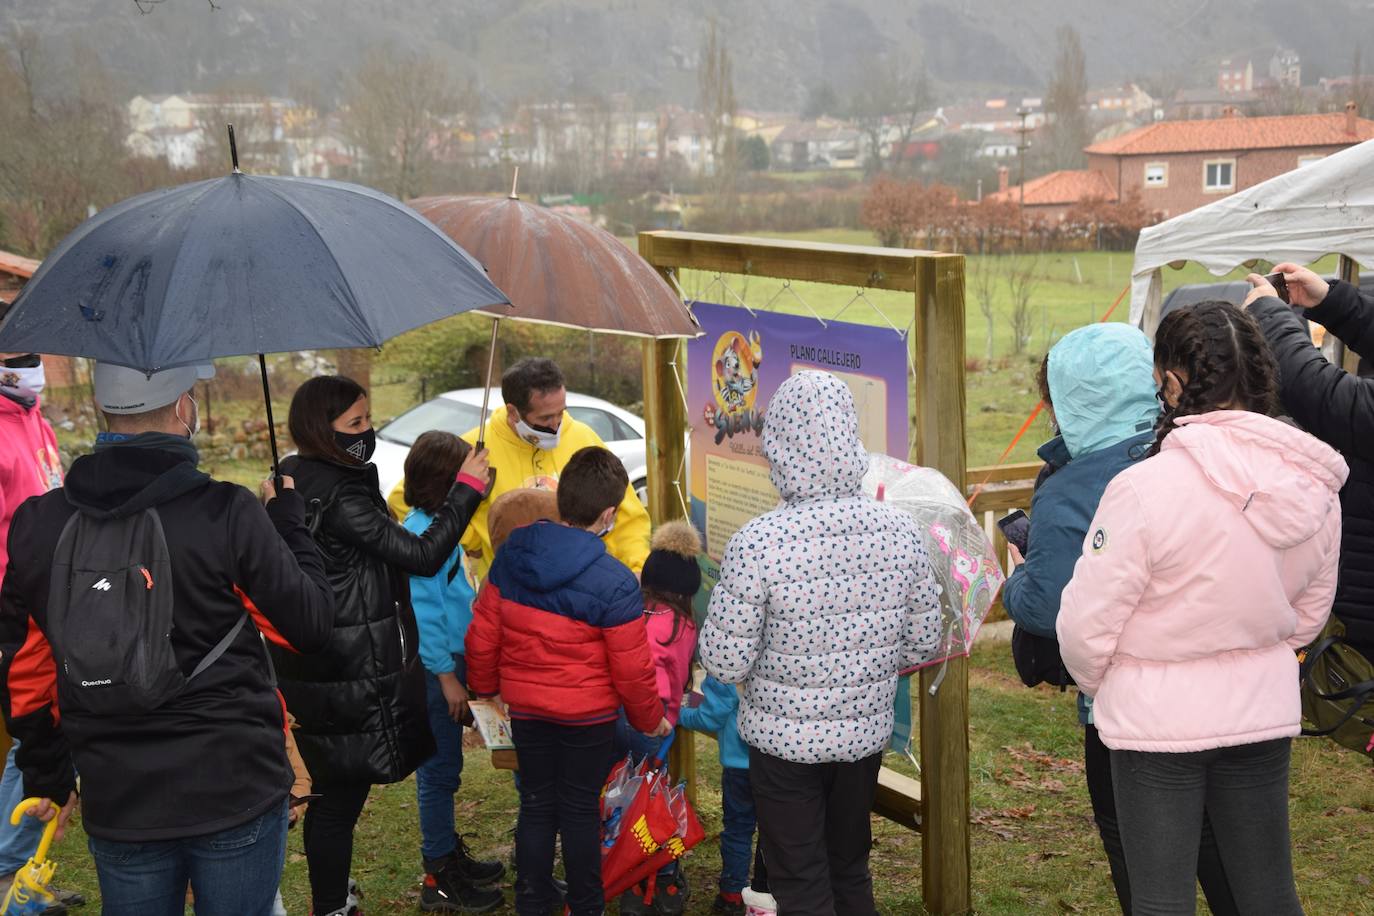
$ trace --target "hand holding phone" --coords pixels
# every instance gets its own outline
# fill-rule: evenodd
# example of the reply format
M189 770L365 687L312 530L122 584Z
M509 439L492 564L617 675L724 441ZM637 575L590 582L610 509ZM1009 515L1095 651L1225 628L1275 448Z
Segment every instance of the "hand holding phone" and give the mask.
M1023 556L1027 551L1029 528L1029 520L1024 511L1018 509L1001 519L997 523L1008 543L1014 545Z
M1276 272L1264 277L1264 281L1274 288L1277 297L1286 303L1291 304L1291 299L1285 275L1281 272Z

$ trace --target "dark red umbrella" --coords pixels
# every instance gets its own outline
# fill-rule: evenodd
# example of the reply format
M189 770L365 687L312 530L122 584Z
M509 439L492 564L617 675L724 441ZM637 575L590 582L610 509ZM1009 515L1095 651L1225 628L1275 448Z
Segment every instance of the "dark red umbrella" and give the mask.
M511 300L512 308L485 312L493 317L532 321L602 332L656 338L697 336L699 329L680 297L637 253L607 231L542 206L511 197L440 196L415 199L408 203L486 267L490 278Z
M511 308L483 312L498 320L492 331L493 356L500 319L513 319L648 338L696 337L700 328L680 297L639 255L607 231L547 208L520 200L513 191L509 197L438 196L415 199L408 203L486 267L490 278L510 298ZM485 388L491 389L491 361ZM485 403L482 416L483 430L487 414Z

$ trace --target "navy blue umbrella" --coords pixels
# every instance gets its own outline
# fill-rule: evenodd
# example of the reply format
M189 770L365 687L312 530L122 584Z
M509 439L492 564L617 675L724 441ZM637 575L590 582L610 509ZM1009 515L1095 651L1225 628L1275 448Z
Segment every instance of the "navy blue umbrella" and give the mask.
M147 193L112 206L79 225L45 260L0 322L0 352L30 352L86 357L152 372L227 356L258 354L267 396L264 353L316 349L375 347L408 330L466 311L509 303L478 262L432 224L393 198L361 186L328 180L245 175L239 171L236 152L232 175ZM276 445L269 398L267 406L275 464Z

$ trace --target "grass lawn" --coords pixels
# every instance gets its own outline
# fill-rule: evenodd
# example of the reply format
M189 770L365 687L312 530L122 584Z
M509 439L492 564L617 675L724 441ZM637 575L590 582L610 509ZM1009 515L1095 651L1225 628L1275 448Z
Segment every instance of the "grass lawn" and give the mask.
M1081 767L1081 738L1071 693L1024 689L1016 678L1006 644L985 643L975 651L970 677L974 905L981 914L1111 913L1114 905L1109 874L1092 819ZM1323 740L1299 741L1294 754L1292 789L1294 852L1299 891L1307 913L1318 914L1374 913L1369 881L1374 877L1374 788L1367 760ZM364 886L368 914L417 912L419 865L417 817L413 779L374 791L357 831L353 874ZM509 773L491 769L485 751L470 751L457 806L460 829L472 833L473 848L508 859L517 804ZM872 863L881 912L901 916L921 913L920 836L877 818ZM701 775L700 808L709 838L686 860L693 893L689 913L708 914L719 867L720 798L715 741L703 736L696 742ZM55 849L60 884L94 895L97 883L78 827ZM308 910L307 879L299 828L291 832L283 892L290 912L302 914ZM888 763L910 771L909 765L892 759Z

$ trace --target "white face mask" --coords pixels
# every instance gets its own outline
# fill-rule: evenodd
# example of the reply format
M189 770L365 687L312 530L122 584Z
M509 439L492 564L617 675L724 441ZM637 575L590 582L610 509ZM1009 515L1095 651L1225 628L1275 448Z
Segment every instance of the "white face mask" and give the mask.
M561 425L557 431L552 432L533 428L522 419L517 419L515 426L517 434L522 439L537 449L552 451L556 449L560 441Z
M45 386L45 373L41 363L35 367L19 368L11 368L0 365L0 391L9 396L21 400L32 401L41 393Z
M188 425L181 417L179 403L176 412L177 419L187 431L188 435L188 439L194 439L194 437L200 430L200 422L198 409L198 405L193 396L186 395L191 402L193 409L194 425Z
M602 529L595 535L600 538L605 538L615 529L615 521L614 518Z

